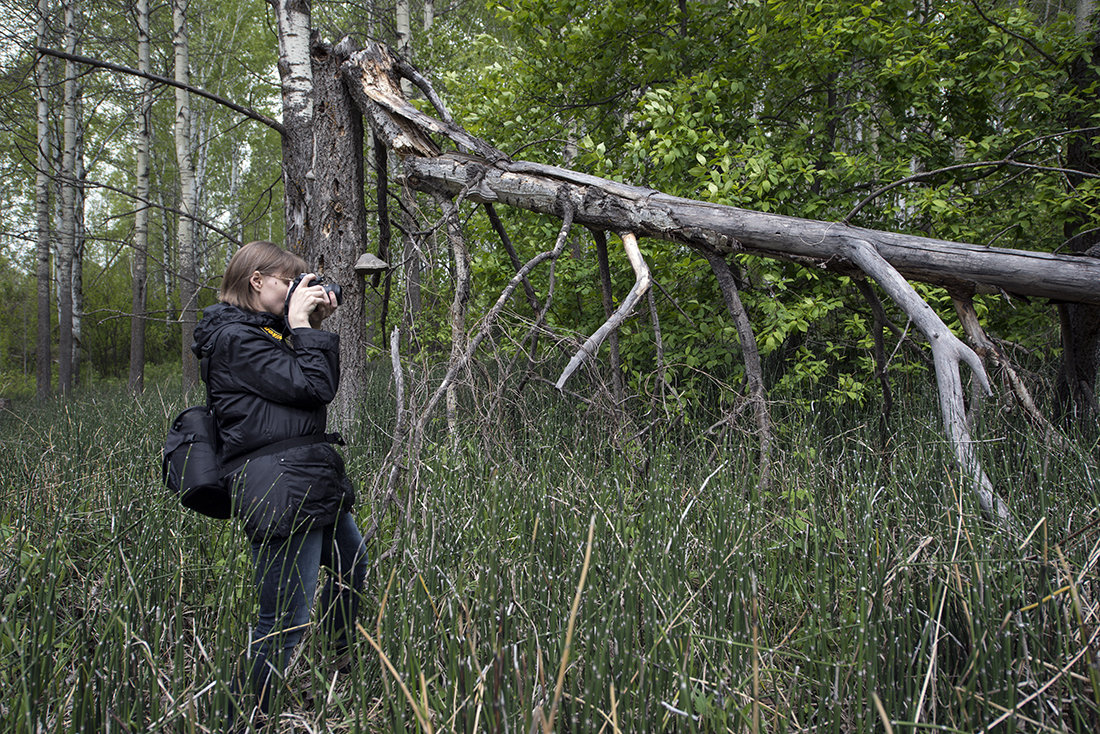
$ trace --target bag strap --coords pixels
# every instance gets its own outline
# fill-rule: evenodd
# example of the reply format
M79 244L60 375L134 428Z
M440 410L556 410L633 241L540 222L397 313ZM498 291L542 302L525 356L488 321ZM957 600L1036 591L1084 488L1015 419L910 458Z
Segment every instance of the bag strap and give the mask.
M225 476L234 472L249 461L258 457L283 451L292 448L319 443L332 443L342 446L346 444L340 432L332 432L306 435L289 438L263 446L252 451L234 458L234 460L221 466L221 475Z
M219 335L229 324L222 324L214 333L209 341L207 346L202 349L202 356L200 360L200 375L202 380L206 387L207 401L207 407L213 416L213 410L209 378L210 362L211 355L215 351Z

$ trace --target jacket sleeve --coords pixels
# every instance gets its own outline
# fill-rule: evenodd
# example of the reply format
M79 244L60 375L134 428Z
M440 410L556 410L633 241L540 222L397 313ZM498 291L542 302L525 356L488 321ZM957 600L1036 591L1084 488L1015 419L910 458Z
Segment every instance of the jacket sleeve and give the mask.
M330 403L335 395L339 381L339 337L334 333L307 328L293 329L294 348L281 343L258 328L230 328L219 342L215 359L220 355L224 375L241 391L250 392L268 400L305 409L311 409Z

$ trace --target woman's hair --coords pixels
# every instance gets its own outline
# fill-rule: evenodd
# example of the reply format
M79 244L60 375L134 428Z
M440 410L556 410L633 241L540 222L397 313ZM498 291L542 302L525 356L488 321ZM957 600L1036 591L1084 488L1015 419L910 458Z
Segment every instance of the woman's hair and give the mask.
M308 265L302 258L281 248L270 241L253 241L241 247L230 260L223 276L219 294L219 300L241 308L254 309L255 292L251 288L250 277L257 271L264 275L294 278L299 274L308 271Z

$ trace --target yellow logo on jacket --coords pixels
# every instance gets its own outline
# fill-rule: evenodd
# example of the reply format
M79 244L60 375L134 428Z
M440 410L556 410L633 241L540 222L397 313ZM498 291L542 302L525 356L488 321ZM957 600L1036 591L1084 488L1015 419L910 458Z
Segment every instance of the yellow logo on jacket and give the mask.
M260 328L270 336L279 341L283 341L284 337L281 333L269 327L264 326Z

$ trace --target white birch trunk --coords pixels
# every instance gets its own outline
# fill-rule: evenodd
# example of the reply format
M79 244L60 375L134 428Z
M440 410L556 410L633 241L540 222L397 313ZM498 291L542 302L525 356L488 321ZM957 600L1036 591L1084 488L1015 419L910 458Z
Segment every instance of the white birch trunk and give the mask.
M198 365L190 349L196 322L196 274L193 232L193 219L196 201L195 175L191 153L191 122L190 95L186 90L176 87L175 92L176 117L174 130L176 154L180 178L181 201L177 232L179 263L181 343L181 357L183 368L183 389L185 393L198 384ZM189 45L187 29L188 0L172 0L173 21L174 79L181 84L189 84Z
M62 147L62 164L61 239L59 248L58 267L59 347L59 389L62 395L70 395L72 388L73 310L72 289L73 258L76 234L74 211L76 200L76 96L78 92L77 70L74 62L68 60L65 64ZM65 33L65 51L71 54L76 52L77 40L77 0L66 0L64 13Z
M85 218L85 196L84 183L86 176L84 164L84 134L82 97L84 85L78 81L75 94L73 192L73 255L71 289L73 334L72 353L72 373L74 386L78 386L80 382L82 341L82 325L84 308L83 285L83 263L86 239Z
M279 65L284 115L284 124L288 123L287 116L306 122L312 120L313 110L312 98L313 80L310 53L310 3L306 0L279 0L275 5L278 30Z
M311 225L309 218L313 172L313 82L310 42L311 21L309 0L275 0L279 53L278 68L280 73L284 128L283 147L283 168L287 248L300 255L306 255L311 243Z
M410 0L397 0L395 8L395 16L398 54L407 61L411 61L412 45ZM401 79L401 85L402 91L406 99L411 98L413 91L413 85L406 79Z
M51 393L51 375L52 369L50 329L51 316L50 311L50 182L49 171L51 152L48 95L50 84L49 63L45 55L40 55L36 63L37 170L36 179L36 220L37 232L36 255L37 307L36 372L36 393L41 400ZM37 44L44 47L48 45L47 30L48 0L38 0Z
M135 216L132 279L130 357L128 386L133 393L140 394L144 388L144 376L147 294L147 274L149 219L150 174L152 83L149 79L141 79L141 96L137 115L136 191L138 206ZM149 0L137 0L136 6L138 41L138 70L144 73L151 73L151 61L149 27Z
M206 183L211 121L211 115L200 106L192 109L191 142L195 188L194 198L195 206L193 213L197 219L206 219L208 193ZM205 280L208 254L208 238L209 230L199 225L196 220L191 219L191 233L193 250L195 254L195 267L196 287Z
M1097 0L1077 0L1075 18L1075 29L1078 35L1085 36L1095 32L1094 27L1094 19L1097 9Z

